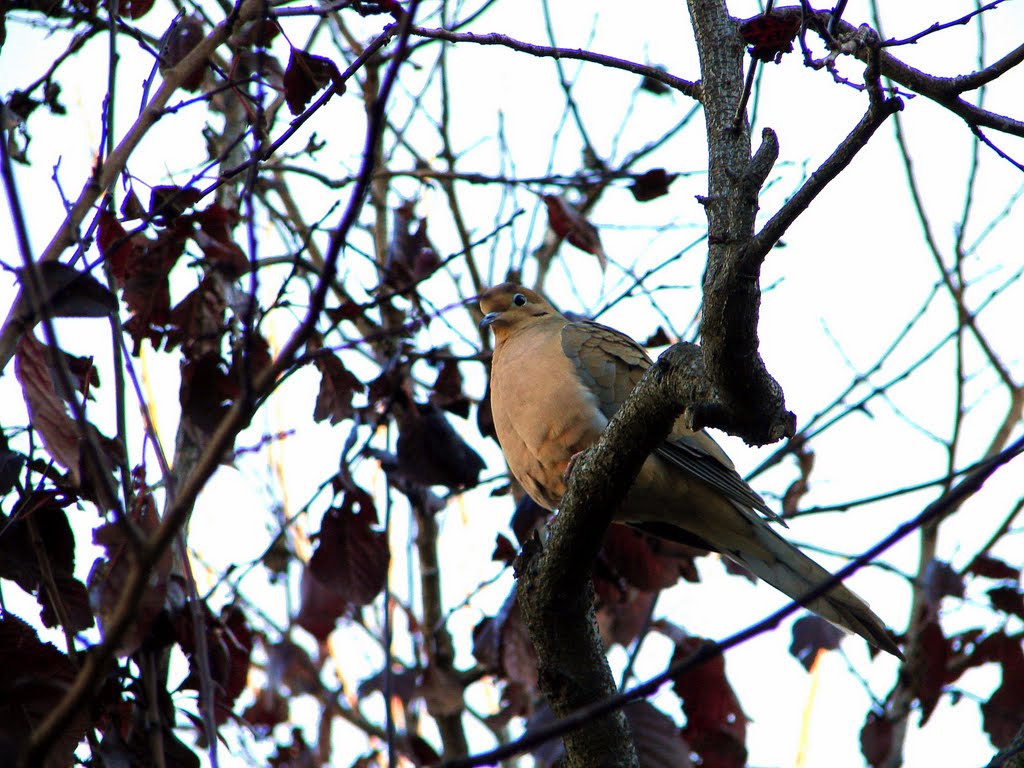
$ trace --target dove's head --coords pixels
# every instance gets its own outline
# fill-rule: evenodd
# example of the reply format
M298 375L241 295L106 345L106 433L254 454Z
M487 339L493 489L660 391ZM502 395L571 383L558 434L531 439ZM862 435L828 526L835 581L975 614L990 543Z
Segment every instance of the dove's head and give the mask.
M515 283L502 283L486 290L479 296L479 306L484 315L481 326L490 326L498 339L517 328L549 317L560 317L558 311L536 292Z

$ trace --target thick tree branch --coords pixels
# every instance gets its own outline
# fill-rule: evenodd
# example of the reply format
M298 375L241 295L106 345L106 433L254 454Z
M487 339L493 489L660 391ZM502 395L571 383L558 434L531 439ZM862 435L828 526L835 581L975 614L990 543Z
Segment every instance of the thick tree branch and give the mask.
M724 4L715 0L688 0L701 65L702 87L709 146L709 193L704 201L709 223L709 255L704 280L704 302L701 328L705 366L722 407L705 410L700 421L720 426L754 444L765 444L793 434L796 419L786 408L782 389L767 371L758 351L757 330L760 298L759 273L744 256L753 235L759 189L778 152L774 134L766 131L762 147L752 161L745 114L736 122L736 106L742 98L744 77L743 66L745 47L735 20L730 17Z

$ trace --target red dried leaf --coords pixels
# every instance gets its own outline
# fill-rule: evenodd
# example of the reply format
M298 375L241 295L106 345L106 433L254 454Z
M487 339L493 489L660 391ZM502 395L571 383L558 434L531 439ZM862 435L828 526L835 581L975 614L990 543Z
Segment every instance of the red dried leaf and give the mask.
M268 687L259 691L256 695L255 702L243 712L242 718L245 723L256 730L259 735L265 736L276 726L289 720L289 711L288 700L276 691Z
M607 257L602 246L597 228L576 209L560 197L553 195L541 195L547 207L549 226L554 233L579 249L598 257L602 272L607 269Z
M675 180L678 174L669 174L662 168L650 170L635 178L629 189L638 202L646 202L668 194L668 186Z
M610 569L614 577L620 577L641 590L654 591L670 587L678 581L680 574L680 562L676 558L662 555L657 552L652 538L641 532L623 525L615 525L608 528L600 555L599 563Z
M920 726L924 725L934 710L942 694L951 652L951 645L945 637L937 620L931 620L922 626L919 636L919 644L921 655L921 661L913 678L907 683L920 703L921 709Z
M502 562L509 566L514 561L518 554L515 547L507 537L499 533L496 538L496 542L495 549L491 556L492 561Z
M454 715L462 711L464 707L463 696L465 685L455 671L450 668L443 668L435 663L429 663L424 673L418 693L423 697L428 712L432 717L437 718Z
M653 333L644 341L643 346L648 348L653 347L658 347L670 345L672 341L663 327L659 326L654 333Z
M95 610L101 631L112 615L133 569L133 547L119 523L103 524L94 530L93 542L106 548L106 558L99 558L94 562L87 581L91 602ZM120 655L132 654L140 646L154 620L163 608L169 580L172 561L171 551L167 550L156 563L134 613L134 620L122 637L118 649ZM137 467L133 472L133 483L136 489L135 504L128 514L143 536L151 535L160 524L153 498L146 488L143 470Z
M5 673L0 676L0 743L4 744L5 756L12 760L27 743L31 734L61 701L73 682L76 670L66 655L50 644L41 642L32 627L6 610L0 616L0 656L3 660ZM47 766L70 765L74 763L73 753L86 732L87 710L81 710L50 744Z
M180 345L186 359L196 359L220 351L222 338L227 329L226 318L226 302L221 281L208 274L198 286L170 311L165 349L170 350Z
M253 641L253 635L240 608L230 604L223 608L220 617L215 617L204 603L199 606L204 615L204 627L209 670L214 692L214 721L218 726L229 719L234 702L244 689L247 680ZM187 602L178 612L175 620L179 644L189 660L190 673L181 684L180 688L201 691L201 673L198 661L192 606ZM199 712L204 715L206 705L204 697L199 696Z
M792 627L792 640L789 651L809 672L820 651L837 650L845 634L841 630L817 616L809 615L796 620Z
M367 494L350 490L345 493L343 505L328 510L323 519L317 547L309 564L310 569L320 582L351 603L359 605L369 604L384 588L390 556L386 533L376 528L376 512Z
M1000 643L999 661L1002 667L1002 683L994 692L988 701L982 704L983 726L995 748L1004 749L1010 745L1024 720L1024 653L1019 640L1006 639Z
M321 374L320 386L313 412L314 421L319 422L329 418L332 426L345 419L352 418L355 412L352 402L355 393L365 392L365 385L345 367L340 358L333 353L323 350L319 335L314 334L307 343L307 353L317 353L314 362Z
M385 264L383 283L395 291L406 291L431 275L441 263L439 258L427 235L427 223L425 218L417 220L414 214L414 205L412 201L405 201L394 210L393 236L388 248ZM413 222L417 222L414 230Z
M979 554L969 565L967 571L975 575L996 580L1010 580L1019 581L1021 573L1020 568L1010 566L1002 560L986 554Z
M800 502L810 488L809 477L814 464L815 453L804 445L800 445L796 453L800 474L799 478L794 481L785 492L782 503L783 516L789 516L798 512Z
M932 613L937 616L943 596L950 596L962 598L964 594L964 583L961 575L947 563L933 558L926 566L923 582L923 589L927 604Z
M81 441L77 424L67 413L63 399L58 395L51 374L45 346L39 342L32 333L25 333L18 343L15 354L15 375L21 385L31 424L40 436L47 451L58 464L66 469L73 484L77 486L81 484Z
M871 711L868 715L860 735L860 741L862 753L870 766L877 768L886 762L892 749L893 739L893 723L886 718L885 714Z
M80 271L66 264L54 261L47 261L35 265L34 269L39 280L42 293L42 303L52 317L79 317L88 318L109 316L117 311L118 303L114 294L91 275ZM25 285L28 278L25 268L16 270L22 290L19 296L17 313L22 322L29 323L37 321L30 298L31 290Z
M396 409L399 428L397 444L398 471L402 478L409 483L429 486L440 485L453 489L474 487L485 464L479 454L469 446L453 428L443 412L432 404L415 404L410 408Z
M740 28L741 37L750 45L749 52L754 58L765 62L772 61L778 62L783 54L793 51L793 41L800 29L802 19L796 14L782 16L770 13L758 16L742 24Z
M183 214L197 202L202 199L202 194L199 190L192 187L181 187L173 185L165 185L161 186L154 186L151 190L149 214L154 223L164 227Z
M239 223L240 219L237 211L227 209L217 203L213 203L205 209L194 214L193 218L199 225L199 230L193 234L193 238L203 251L209 264L219 270L229 279L233 280L248 272L250 265L246 256L231 234L233 228Z
M536 691L538 671L536 653L523 624L514 589L505 601L497 615L483 619L473 630L473 655L485 669L498 673L509 682L522 686L531 696Z
M347 610L348 602L322 583L307 568L303 570L300 585L300 609L295 621L321 643L334 631L337 621Z
M995 610L1024 619L1024 594L1018 587L1006 586L1000 586L992 589L987 592L991 605Z
M161 74L179 64L205 37L203 18L196 13L187 16L176 18L161 40L159 67ZM197 68L182 82L181 87L190 92L198 91L202 83L206 67L205 63Z
M417 694L419 679L420 675L418 670L406 667L396 663L390 668L390 680L386 677L384 668L359 683L357 690L357 696L361 700L373 693L385 694L387 690L392 697L396 697L404 704L410 703Z
M469 417L470 402L463 392L463 379L457 361L449 359L444 361L441 366L429 397L429 402L464 419Z
M692 764L690 757L691 748L683 737L679 728L674 721L647 701L637 701L627 705L623 711L633 737L639 764L645 768L689 768Z
M724 657L719 655L694 668L676 675L673 681L673 689L683 701L683 710L688 720L683 735L693 751L700 756L702 766L709 768L742 768L746 762L745 736L747 719L731 686L726 678ZM692 655L707 641L697 637L678 638L670 664L673 664Z
M602 593L599 580L595 578L595 589L598 593L601 602L596 609L596 616L604 647L609 648L612 644L616 643L628 648L644 629L648 623L655 593L629 588L610 599Z
M321 689L320 673L317 666L304 649L295 643L287 639L267 647L268 662L267 666L268 686L276 691L286 691L292 696L314 693Z
M218 354L213 353L194 359L186 359L182 368L179 398L182 410L182 416L205 433L213 433L227 412L240 391L237 381L230 375L224 362Z
M126 0L120 4L120 14L133 20L137 20L147 14L153 6L155 0Z
M529 540L534 531L542 527L551 511L540 506L524 493L519 499L509 525L520 545Z
M487 438L487 437L496 438L496 434L490 400L490 382L489 375L484 395L478 405L476 422L478 430L481 436Z
M339 91L342 86L340 74L336 65L329 59L309 54L293 47L290 54L289 61L284 76L284 89L286 102L292 114L297 115L302 112L314 95L332 81L337 84Z
M127 278L132 256L133 244L133 238L129 238L126 231L119 220L110 212L104 208L98 216L98 226L97 243L101 254L108 263L113 274L118 283L123 286Z

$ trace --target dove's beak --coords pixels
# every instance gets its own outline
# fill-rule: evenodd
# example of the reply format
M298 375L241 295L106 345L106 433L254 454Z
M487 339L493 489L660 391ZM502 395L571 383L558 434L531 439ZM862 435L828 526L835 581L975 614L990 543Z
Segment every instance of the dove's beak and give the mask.
M492 324L499 318L500 314L499 312L491 312L484 316L479 325L482 328L490 326Z

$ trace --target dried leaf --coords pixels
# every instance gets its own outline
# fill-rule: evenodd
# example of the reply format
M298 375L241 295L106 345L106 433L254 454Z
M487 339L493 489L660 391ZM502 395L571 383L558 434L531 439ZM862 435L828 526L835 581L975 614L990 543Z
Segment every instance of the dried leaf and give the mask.
M574 207L557 195L541 195L547 207L549 226L554 233L579 249L598 257L602 272L607 269L607 257L602 246L597 228Z
M870 766L877 768L887 762L887 758L892 750L893 740L893 723L886 717L884 712L871 711L868 715L865 724L861 730L860 739L862 753Z
M308 568L303 568L300 586L300 608L295 622L319 641L324 641L334 629L337 621L347 611L348 601L319 581Z
M464 419L468 418L470 409L470 402L463 392L463 378L456 360L448 359L442 363L429 398L429 402Z
M40 299L50 317L72 317L91 318L109 316L118 311L118 301L112 292L88 273L81 272L69 265L54 261L47 261L35 265L42 293ZM40 320L33 308L32 293L26 269L17 269L16 273L21 287L16 310L17 315L27 326Z
M515 547L507 537L499 533L496 538L496 542L495 549L491 556L492 561L502 562L509 566L514 561L518 554Z
M331 352L323 350L321 338L315 333L307 343L307 353L317 353L314 362L321 375L320 387L314 407L313 418L317 423L329 418L332 425L336 424L345 419L352 418L355 412L352 402L354 394L364 392L366 388L363 383L346 368L339 357Z
M646 202L668 194L668 186L675 180L678 174L669 174L662 167L648 171L635 178L630 187L630 191L638 202Z
M986 578L997 580L1008 580L1019 581L1021 573L1020 568L1010 566L1002 560L987 554L981 554L976 556L967 569L969 573Z
M0 676L0 742L5 750L5 757L13 758L26 745L31 734L61 701L73 682L76 670L66 655L50 644L41 642L32 627L6 610L0 616L0 656L3 660L5 673ZM74 764L74 751L86 733L87 710L82 709L51 743L48 759L43 764L44 768L56 768Z
M198 13L176 18L162 37L160 47L159 70L161 74L178 65L205 37L203 19ZM198 67L186 78L182 81L181 87L188 92L197 92L202 83L206 68L205 64Z
M342 86L340 74L334 62L329 59L309 54L293 47L290 54L289 61L284 76L285 99L289 109L294 116L301 113L314 95L332 81L336 84L340 93Z
M1024 619L1024 594L1019 587L1005 586L1000 586L989 590L987 593L992 606L995 610Z
M441 410L430 404L415 404L412 408L396 409L399 425L399 436L397 442L398 472L409 481L427 486L440 485L453 489L474 487L485 464L482 458L459 436Z
M748 50L753 58L766 62L773 61L780 62L782 54L793 51L793 41L800 29L801 23L800 16L795 14L784 16L769 13L758 16L743 23L740 27L740 33L744 40L751 46Z
M323 519L317 547L309 564L310 569L319 581L349 602L358 605L367 605L382 591L385 583L390 556L386 533L376 528L376 513L369 495L351 490L345 493L342 506L328 510Z
M746 762L745 736L747 719L731 686L726 678L724 657L718 655L694 668L678 674L673 679L673 689L683 701L683 710L688 720L683 735L694 753L699 754L701 765L710 768L743 768ZM670 664L674 664L692 655L707 641L698 637L678 638Z
M789 651L804 667L809 672L820 651L838 650L845 633L825 620L815 615L807 615L797 620L792 627L792 640Z

